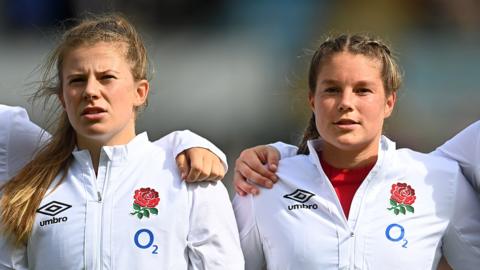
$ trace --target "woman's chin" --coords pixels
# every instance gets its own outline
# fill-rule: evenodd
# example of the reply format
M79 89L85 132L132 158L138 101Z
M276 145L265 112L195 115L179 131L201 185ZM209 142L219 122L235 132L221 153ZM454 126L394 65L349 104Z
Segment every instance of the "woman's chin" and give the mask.
M363 140L350 136L344 136L336 138L335 142L333 145L337 148L344 151L358 151L367 148L369 148L367 147L375 142L371 142ZM376 141L375 144L379 144Z
M107 136L107 134L111 133L109 130L100 126L89 126L91 127L83 128L80 132L76 132L79 133L85 137L93 137L91 138Z
M107 129L97 126L88 126L90 127L86 127L76 130L76 135L84 140L100 141L104 141L108 138L112 136L109 134L113 133Z

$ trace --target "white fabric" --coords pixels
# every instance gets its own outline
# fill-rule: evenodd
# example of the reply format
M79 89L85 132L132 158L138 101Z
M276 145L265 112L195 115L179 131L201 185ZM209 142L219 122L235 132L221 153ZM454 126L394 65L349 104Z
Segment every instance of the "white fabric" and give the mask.
M298 147L293 145L287 144L279 141L271 144L269 145L272 146L278 150L280 154L280 159L295 156L298 150Z
M273 189L262 189L259 196L234 197L234 208L239 228L242 247L245 257L246 269L300 269L304 270L331 269L435 269L443 252L453 269L477 269L480 264L480 201L461 173L456 163L443 158L419 153L405 149L396 150L394 143L383 137L380 146L379 157L374 167L358 189L353 199L348 220L345 216L333 187L323 171L315 149L321 149L321 141L309 141L310 155L299 155L281 159L278 170L279 181ZM414 212L394 213L390 200L392 186L398 183L405 183L414 188L416 199L412 206ZM304 195L297 195L300 201L290 200L297 190L303 190ZM309 199L305 192L310 192L313 196Z
M190 148L199 147L207 149L216 155L222 162L225 172L228 170L228 165L226 155L217 147L212 143L206 139L188 130L181 131L175 131L153 142L155 145L161 148L171 148L173 152L173 157L175 157L179 154L185 150Z
M32 157L43 139L48 139L48 134L42 135L42 129L29 120L27 113L22 107L13 107L0 104L0 185L15 175Z
M480 193L480 121L477 121L469 126L435 150L430 154L439 155L455 161L459 164L465 177L469 181L476 191ZM279 150L281 158L290 157L295 155L298 149L296 146L279 142L269 144Z
M42 143L51 136L29 120L27 113L22 107L13 107L0 104L0 186L14 176L31 159ZM161 148L173 148L174 157L185 150L194 147L199 147L206 148L219 157L226 171L228 170L228 163L225 155L221 150L208 140L187 130L173 132L165 136L153 143Z
M6 244L4 238L0 243L0 269L74 269L168 269L244 269L244 264L240 247L237 228L227 191L221 182L214 183L188 184L181 180L174 159L173 144L167 144L162 148L156 147L148 141L146 134L140 134L127 145L102 148L97 177L94 171L88 151L74 151L74 160L66 178L61 184L44 198L39 209L53 201L72 206L54 216L37 213L32 233L26 247L22 247L12 252L11 246ZM141 219L136 215L132 215L135 211L133 206L135 191L141 188L151 188L159 193L158 215L152 214ZM56 211L55 206L46 211Z
M477 192L480 192L480 121L477 121L449 140L444 144L435 150L433 154L441 155L458 162L465 176L473 186Z

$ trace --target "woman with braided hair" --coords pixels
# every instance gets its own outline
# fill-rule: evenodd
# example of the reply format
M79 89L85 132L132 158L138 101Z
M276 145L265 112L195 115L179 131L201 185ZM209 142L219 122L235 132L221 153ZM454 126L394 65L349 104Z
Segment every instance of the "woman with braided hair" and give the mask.
M436 156L423 154L406 149L396 149L395 143L382 135L383 121L391 115L401 83L401 74L391 51L382 41L363 35L340 35L328 39L319 46L312 57L308 77L309 94L308 99L313 114L296 154L290 153L293 148L279 144L273 145L286 153L279 162L276 174L279 179L272 189L263 189L258 195L235 196L234 206L247 269L436 269L442 254L455 269L476 269L480 263L480 202L455 162ZM243 156L237 162L237 176L247 165ZM237 181L236 188L239 193L246 193L249 186ZM245 177L253 178L264 173L257 171ZM263 161L275 164L270 154Z

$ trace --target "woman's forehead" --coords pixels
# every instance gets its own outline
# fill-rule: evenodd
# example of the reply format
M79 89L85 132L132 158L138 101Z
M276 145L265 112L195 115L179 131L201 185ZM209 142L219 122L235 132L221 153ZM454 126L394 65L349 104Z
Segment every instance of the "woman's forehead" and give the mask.
M126 60L126 55L124 46L120 43L104 42L98 42L98 43L86 45L79 46L72 48L65 53L63 61L65 67L72 67L81 66L86 64L107 65L116 65L120 64Z
M360 54L354 54L346 52L337 53L321 62L318 75L318 79L328 81L343 80L347 78L351 80L362 81L373 81L382 80L381 74L382 68L382 62L378 59Z

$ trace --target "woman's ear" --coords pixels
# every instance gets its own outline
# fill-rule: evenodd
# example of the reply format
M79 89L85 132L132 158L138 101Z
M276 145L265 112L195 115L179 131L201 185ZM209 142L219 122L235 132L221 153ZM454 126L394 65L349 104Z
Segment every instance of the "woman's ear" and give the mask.
M60 94L57 94L57 97L59 100L63 109L65 110L66 106L65 105L65 101L62 93L58 93Z
M384 118L388 118L392 113L395 105L396 103L396 98L397 96L396 91L393 91L387 98L386 100L384 114Z
M310 90L308 94L308 99L310 107L313 112L315 111L315 101L314 96L315 98L315 93L312 93Z
M135 96L134 105L137 107L139 107L143 105L146 101L148 96L149 90L149 83L148 81L144 79L145 80L141 80L136 83L136 89L134 94Z

